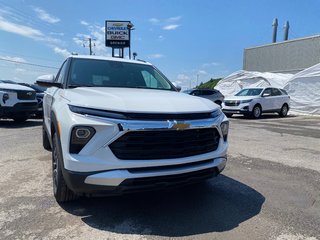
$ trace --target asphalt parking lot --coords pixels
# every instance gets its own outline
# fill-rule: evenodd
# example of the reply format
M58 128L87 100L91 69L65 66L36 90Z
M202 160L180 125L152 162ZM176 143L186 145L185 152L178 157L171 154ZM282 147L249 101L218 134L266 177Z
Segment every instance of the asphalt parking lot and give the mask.
M171 191L151 192L123 196L102 198L82 198L75 202L61 205L57 204L52 196L51 167L51 154L43 149L41 143L41 120L31 120L19 125L13 122L0 120L0 239L176 239L240 239L311 240L320 239L320 117L291 116L282 119L273 114L258 120L253 120L236 117L231 119L229 159L227 166L223 174L205 184L198 184Z

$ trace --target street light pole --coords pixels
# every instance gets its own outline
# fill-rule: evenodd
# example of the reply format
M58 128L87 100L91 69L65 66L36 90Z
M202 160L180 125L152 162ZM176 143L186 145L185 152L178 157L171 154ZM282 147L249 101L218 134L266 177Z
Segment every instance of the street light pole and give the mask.
M131 30L134 30L134 26L130 21L127 26L127 27L129 31L129 59L131 59Z

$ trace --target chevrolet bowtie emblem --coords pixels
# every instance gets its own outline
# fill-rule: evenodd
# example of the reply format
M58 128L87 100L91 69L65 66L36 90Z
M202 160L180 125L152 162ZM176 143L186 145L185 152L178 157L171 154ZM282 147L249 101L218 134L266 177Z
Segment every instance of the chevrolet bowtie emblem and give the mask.
M187 129L190 127L190 124L188 123L173 121L170 121L169 124L169 128L172 129L182 130Z

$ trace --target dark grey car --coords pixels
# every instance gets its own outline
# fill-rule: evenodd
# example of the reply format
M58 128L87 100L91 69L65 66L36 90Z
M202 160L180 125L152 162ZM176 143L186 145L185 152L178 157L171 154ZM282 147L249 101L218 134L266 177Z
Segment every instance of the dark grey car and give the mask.
M185 93L191 95L205 98L210 100L221 106L222 103L224 99L224 95L218 90L214 89L192 89L183 91Z

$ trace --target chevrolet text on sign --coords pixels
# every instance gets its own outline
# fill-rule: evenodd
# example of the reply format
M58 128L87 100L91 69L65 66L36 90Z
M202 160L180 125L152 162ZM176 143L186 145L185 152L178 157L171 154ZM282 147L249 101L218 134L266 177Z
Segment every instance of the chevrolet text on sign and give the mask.
M106 31L105 29L106 37L106 45L107 47L120 48L130 47L130 31L128 28L128 24L130 24L130 21L108 21L107 19L106 24Z

